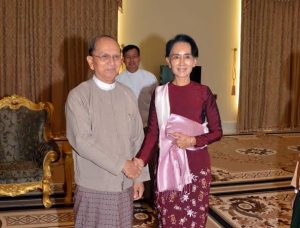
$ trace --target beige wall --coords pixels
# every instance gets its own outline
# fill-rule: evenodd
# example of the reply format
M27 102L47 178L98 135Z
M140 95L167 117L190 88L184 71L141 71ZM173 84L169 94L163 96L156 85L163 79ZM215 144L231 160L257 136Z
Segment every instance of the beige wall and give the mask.
M239 22L240 0L150 0L123 0L123 12L119 14L119 25L118 38L121 45L132 43L140 46L142 57L142 67L147 70L151 71L159 77L159 65L165 64L164 51L166 41L179 33L185 33L191 35L197 43L199 48L199 54L198 65L202 65L202 83L208 85L212 90L218 96L217 100L222 120L223 129L225 133L234 133L237 115L237 96L232 96L231 94L233 59L233 48L239 48Z

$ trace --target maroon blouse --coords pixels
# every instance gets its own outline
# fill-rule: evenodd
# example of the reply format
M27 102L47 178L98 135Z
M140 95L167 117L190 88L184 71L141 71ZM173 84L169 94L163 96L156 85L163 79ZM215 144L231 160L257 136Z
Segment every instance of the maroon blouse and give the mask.
M200 123L204 122L206 117L208 124L209 133L202 135L196 137L196 146L199 147L210 144L218 140L222 137L222 130L220 117L215 98L208 86L202 85L195 82L190 82L190 84L183 86L177 86L171 83L168 84L170 105L170 112L176 114L180 115ZM153 93L149 111L148 128L146 135L141 148L137 156L143 160L146 165L151 158L153 149L158 140L159 130L155 104L155 93Z

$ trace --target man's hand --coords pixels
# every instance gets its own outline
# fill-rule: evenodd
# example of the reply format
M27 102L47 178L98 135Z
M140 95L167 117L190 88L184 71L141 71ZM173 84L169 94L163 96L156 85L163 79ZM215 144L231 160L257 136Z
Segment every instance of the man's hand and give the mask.
M144 161L143 160L138 158L134 158L133 160L135 165L142 168L144 167Z
M136 164L134 163L137 163L131 160L126 160L125 164L124 165L123 171L126 176L131 179L134 179L140 176L142 170L142 166L138 165L138 163Z
M134 200L138 200L138 199L142 198L144 191L144 186L143 182L139 182L141 183L135 183L133 186L133 191L134 189L133 195L134 193L133 198Z

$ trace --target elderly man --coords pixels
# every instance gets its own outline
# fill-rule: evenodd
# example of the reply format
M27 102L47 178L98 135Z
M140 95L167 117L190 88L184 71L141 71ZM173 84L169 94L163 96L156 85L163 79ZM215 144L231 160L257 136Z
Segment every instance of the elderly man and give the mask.
M121 55L119 45L112 37L104 35L96 37L90 43L87 59L90 69L94 71L94 76L70 91L66 103L67 137L73 149L74 166L76 189L74 199L75 227L132 227L133 199L140 199L144 190L143 181L149 180L149 172L132 159L140 147L144 136L143 127L136 100L131 90L125 86L115 81L121 62Z

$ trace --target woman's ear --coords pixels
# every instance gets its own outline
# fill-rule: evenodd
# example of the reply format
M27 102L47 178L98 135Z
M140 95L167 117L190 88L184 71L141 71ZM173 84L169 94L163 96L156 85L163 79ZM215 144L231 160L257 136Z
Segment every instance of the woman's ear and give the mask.
M171 68L171 65L169 57L167 57L165 58L169 68Z
M197 59L195 57L194 60L193 66L194 68L197 64Z

